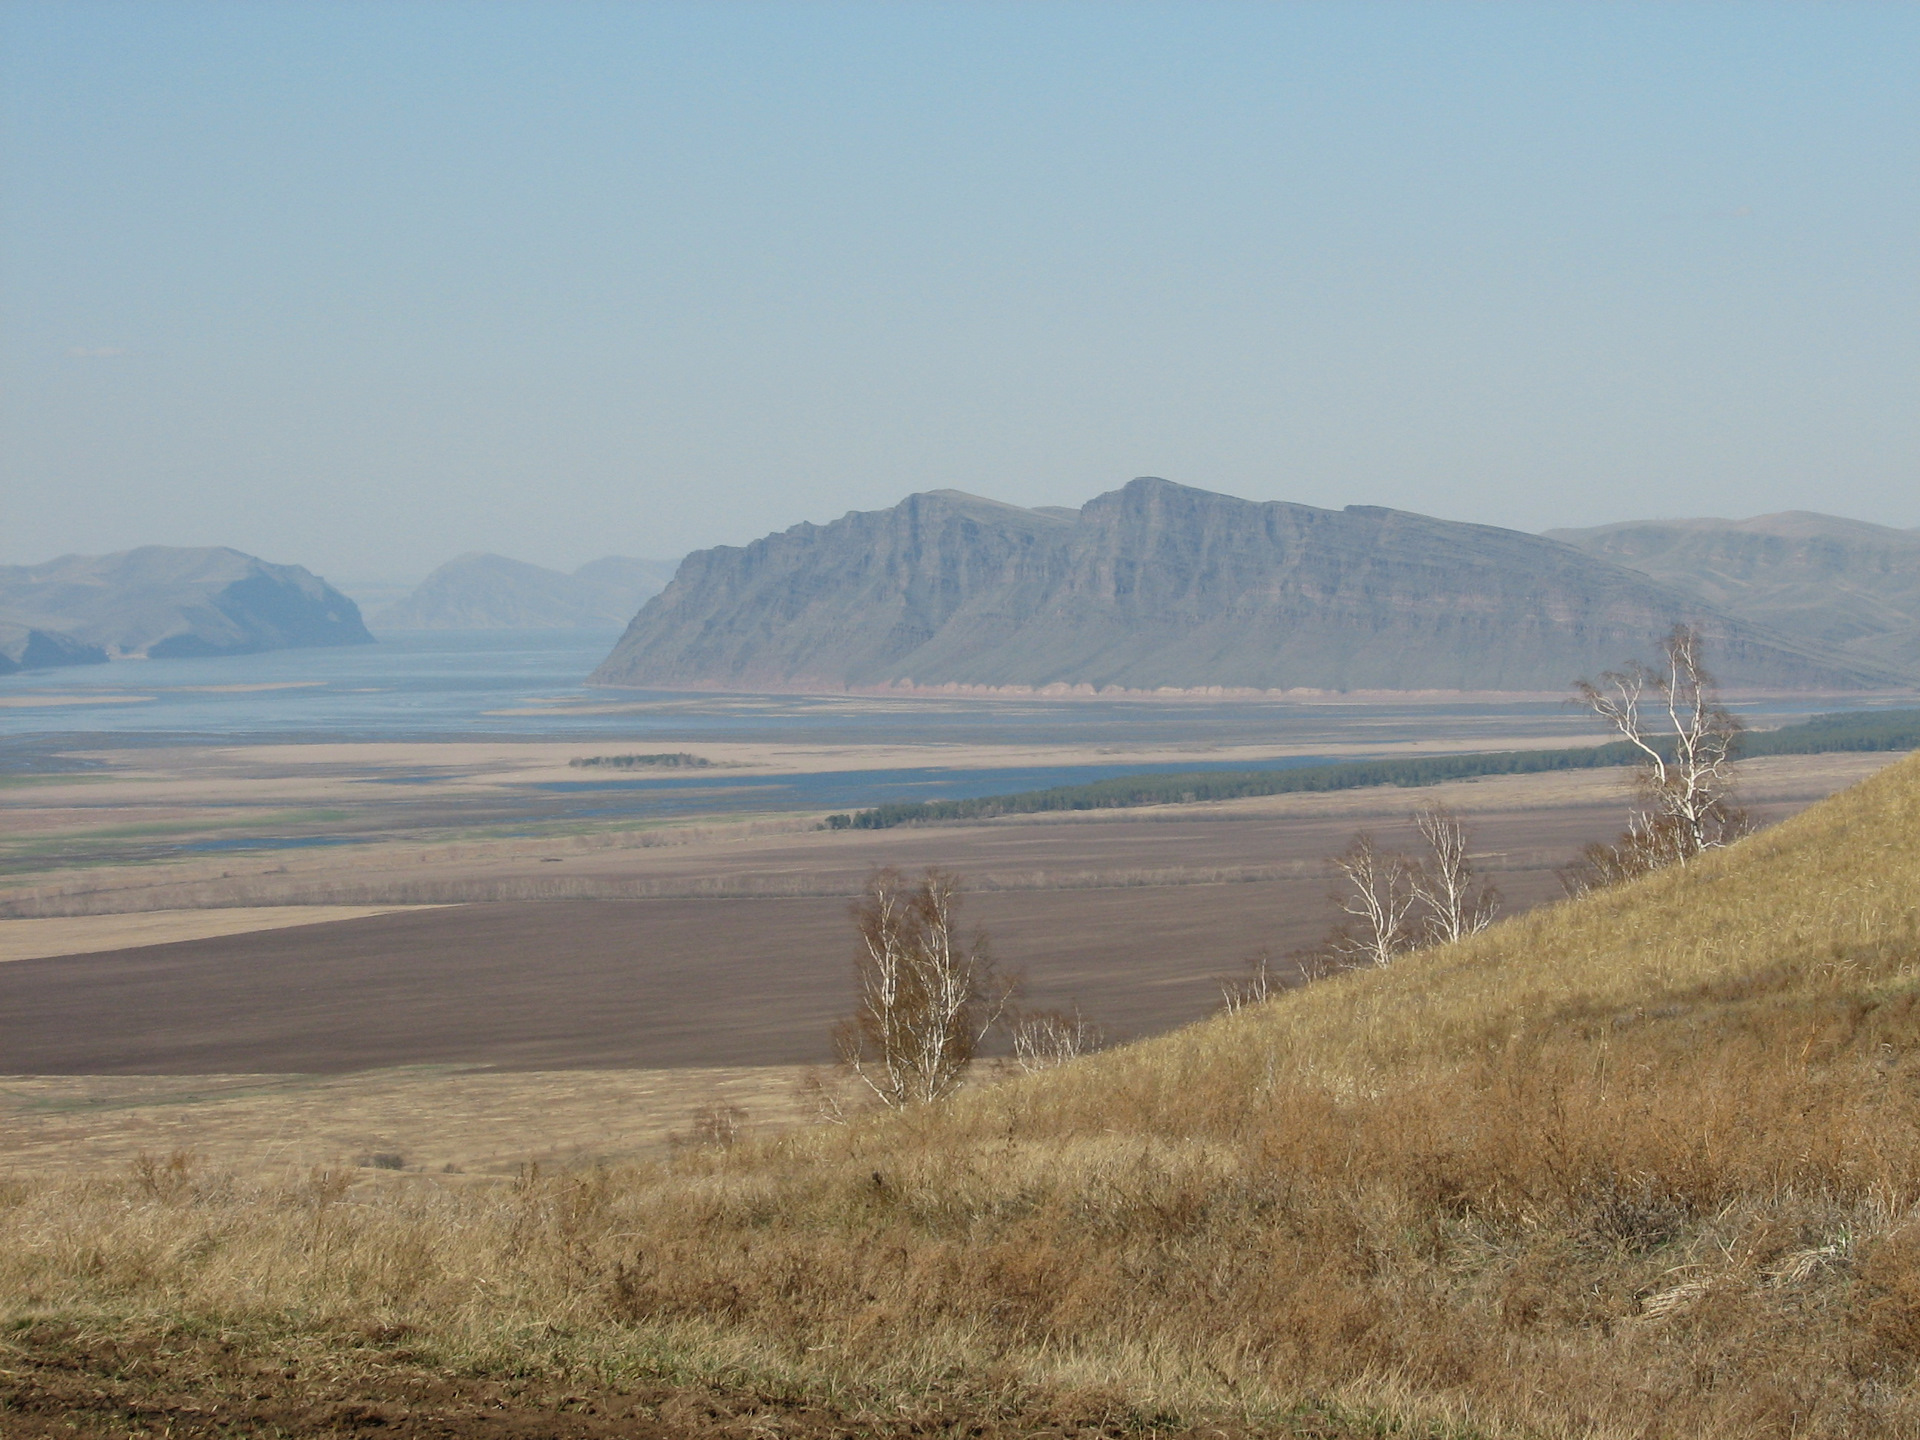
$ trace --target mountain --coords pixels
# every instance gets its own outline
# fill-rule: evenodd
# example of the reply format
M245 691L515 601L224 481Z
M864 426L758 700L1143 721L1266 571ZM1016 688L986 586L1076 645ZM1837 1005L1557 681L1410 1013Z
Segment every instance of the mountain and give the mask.
M1700 519L1624 523L1588 529L1549 531L1547 535L1592 554L1639 570L1714 607L1740 615L1824 651L1920 679L1920 533L1809 512L1786 512L1744 520Z
M107 662L109 657L102 647L85 644L68 636L47 630L0 622L0 675L30 670Z
M186 548L151 546L104 556L67 556L41 565L0 567L0 628L38 633L42 639L21 641L25 668L38 664L82 663L97 658L173 658L244 653L283 648L373 643L353 602L301 566L277 565L224 547ZM36 642L42 655L73 657L34 660Z
M1334 511L1280 502L1254 503L1146 477L1070 511L1033 511L948 490L916 495L885 511L851 513L827 526L803 524L743 547L718 547L689 555L668 587L640 612L591 683L627 687L834 690L907 684L966 686L1564 691L1571 680L1649 651L1675 620L1695 621L1710 635L1717 670L1732 685L1844 689L1890 683L1873 665L1836 662L1621 566L1544 537L1368 506Z
M436 569L411 594L373 616L376 629L519 629L618 628L628 623L645 600L659 592L671 577L675 563L613 556L591 562L568 574L497 555L468 553Z

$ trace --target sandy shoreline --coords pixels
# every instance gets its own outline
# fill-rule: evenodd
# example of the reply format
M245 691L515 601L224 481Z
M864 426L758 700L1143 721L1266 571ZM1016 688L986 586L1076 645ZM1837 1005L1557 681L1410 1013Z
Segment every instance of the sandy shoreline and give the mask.
M565 780L683 778L693 772L682 769L584 770L569 761L613 754L683 751L751 775L783 775L899 769L1001 769L1125 765L1217 764L1324 755L1341 758L1362 755L1420 756L1499 750L1567 748L1606 743L1606 735L1525 734L1493 742L1477 737L1249 744L1075 744L897 743L824 745L750 741L679 742L535 741L382 741L206 748L208 761L254 767L358 767L370 771L414 771L424 776L529 783ZM108 761L125 758L123 752L73 751L77 756Z

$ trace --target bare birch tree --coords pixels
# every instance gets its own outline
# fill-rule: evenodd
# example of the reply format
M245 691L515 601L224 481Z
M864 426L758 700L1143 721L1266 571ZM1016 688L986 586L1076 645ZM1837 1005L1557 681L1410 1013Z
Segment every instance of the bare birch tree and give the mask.
M932 868L915 884L890 867L871 875L863 898L851 908L859 939L855 960L859 1002L854 1017L837 1028L834 1041L840 1060L880 1101L893 1109L943 1099L958 1086L982 1041L1005 1012L1015 987L996 972L984 935L963 939L956 931L953 913L962 888L958 876Z
M1597 682L1577 681L1575 699L1605 721L1644 756L1635 780L1644 805L1618 843L1612 861L1597 866L1597 873L1616 868L1632 875L1670 863L1684 863L1705 850L1729 843L1747 830L1746 815L1733 805L1733 755L1743 726L1719 701L1715 681L1702 662L1703 640L1693 627L1677 624L1662 645L1662 666L1650 668L1635 661L1622 670L1604 672Z
M1336 877L1335 902L1348 919L1329 940L1334 951L1356 962L1384 967L1416 943L1418 932L1411 918L1417 899L1413 884L1414 866L1405 856L1380 849L1370 833L1359 833L1347 850L1329 862Z
M1413 821L1430 854L1411 871L1409 883L1415 898L1425 910L1426 940L1438 944L1456 941L1484 930L1497 913L1500 897L1493 884L1478 882L1469 852L1467 827L1456 813L1440 803L1431 803L1416 811Z
M1497 913L1500 895L1493 885L1479 880L1472 862L1468 829L1457 814L1442 804L1431 803L1414 812L1413 822L1428 854L1418 861L1399 853L1381 849L1370 833L1358 833L1346 851L1328 862L1337 880L1332 899L1346 918L1318 953L1318 970L1324 973L1329 957L1337 968L1342 964L1388 965L1401 953L1429 945L1455 941L1483 931ZM1229 1010L1246 1003L1239 994L1228 991Z

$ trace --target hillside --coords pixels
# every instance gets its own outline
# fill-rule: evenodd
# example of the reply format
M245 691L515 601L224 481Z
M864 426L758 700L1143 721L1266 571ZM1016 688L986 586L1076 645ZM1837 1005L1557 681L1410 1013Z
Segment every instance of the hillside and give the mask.
M41 629L0 622L0 676L23 670L36 670L107 662L108 656L103 648L85 644L68 636Z
M1920 680L1920 533L1806 512L1787 512L1738 521L1709 519L1625 523L1589 529L1550 531L1548 537L1641 571L1720 610L1735 613L1806 644Z
M1364 506L1337 512L1278 502L1259 504L1143 477L1074 511L1027 510L946 490L911 497L887 511L852 513L826 526L804 524L744 547L718 547L688 556L671 584L640 612L591 683L630 687L834 690L902 684L1049 687L1563 691L1571 680L1647 650L1678 618L1694 620L1713 638L1716 669L1732 685L1836 689L1888 683L1888 675L1863 663L1842 662L1702 604L1637 572L1541 537Z
M1920 997L1920 758L1692 866L1516 918L1464 943L1317 983L1255 1008L920 1111L687 1150L665 1168L524 1175L509 1188L395 1181L340 1203L349 1179L321 1173L263 1187L156 1162L129 1179L11 1180L0 1215L0 1310L10 1319L7 1403L73 1428L138 1412L196 1436L257 1421L312 1435L350 1414L417 1435L1222 1433L1315 1436L1741 1437L1912 1434L1920 1420Z
M15 631L40 631L45 651L80 658L53 663L83 663L94 658L172 658L243 653L284 648L372 643L354 603L303 567L273 564L231 549L151 546L104 556L67 556L41 565L0 567L0 626Z
M376 613L371 620L377 630L440 629L612 629L626 626L647 598L659 592L673 575L674 563L610 556L585 564L570 574L497 555L466 553L435 570L408 596Z

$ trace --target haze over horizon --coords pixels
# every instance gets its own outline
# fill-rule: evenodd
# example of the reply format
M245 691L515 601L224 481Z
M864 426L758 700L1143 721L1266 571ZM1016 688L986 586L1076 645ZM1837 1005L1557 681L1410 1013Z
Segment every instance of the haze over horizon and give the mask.
M1920 94L1920 7L1478 6L100 4L17 0L0 11L0 477L7 499L0 564L154 544L225 544L337 578L417 578L461 551L491 551L565 570L610 552L663 558L948 487L1024 505L1075 505L1147 473L1255 500L1381 505L1532 531L1636 519L1814 510L1905 528L1920 526Z

